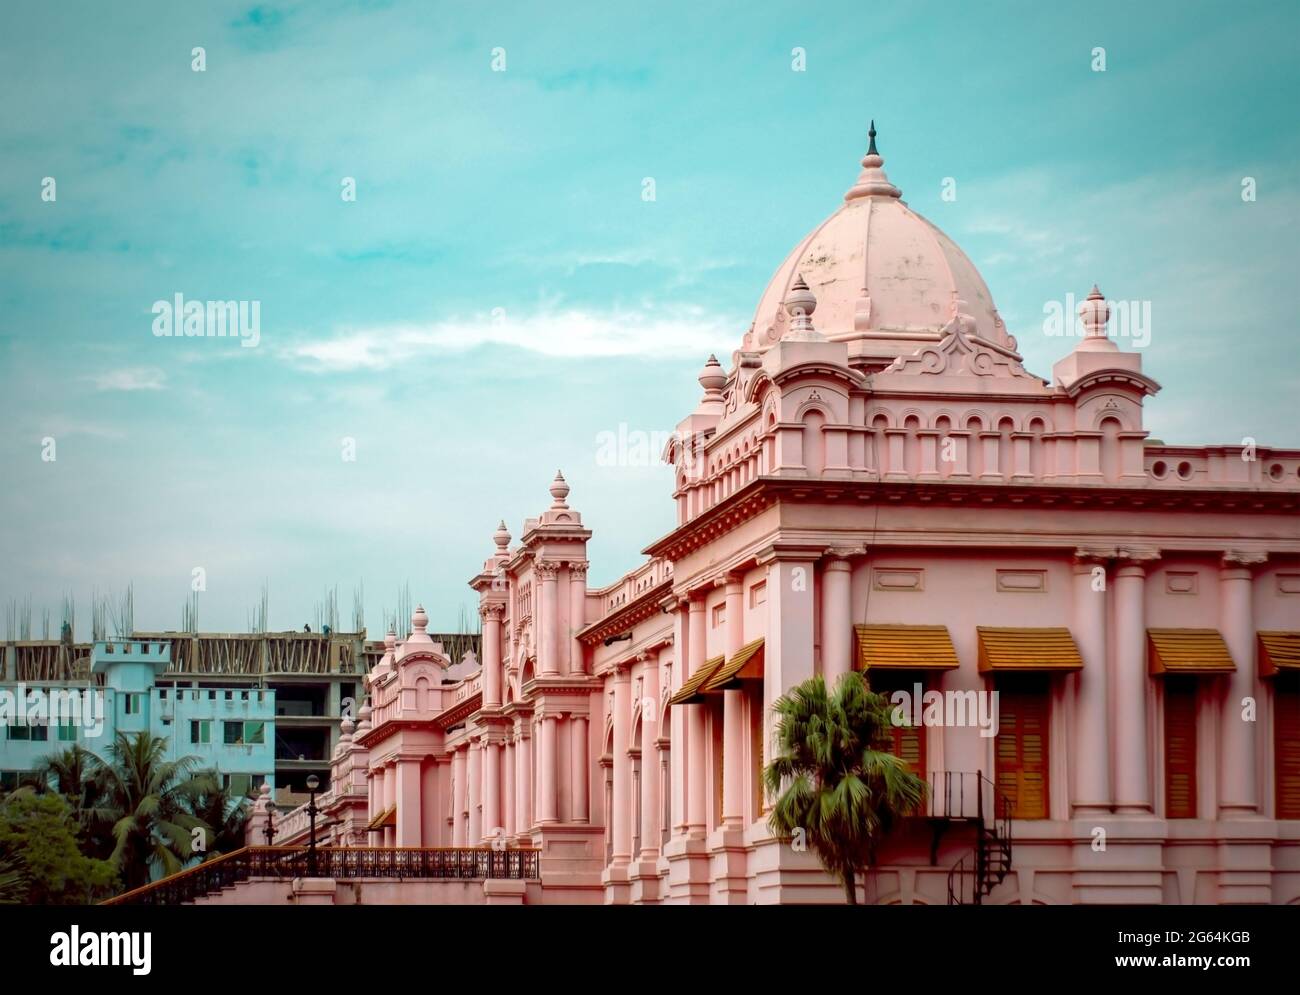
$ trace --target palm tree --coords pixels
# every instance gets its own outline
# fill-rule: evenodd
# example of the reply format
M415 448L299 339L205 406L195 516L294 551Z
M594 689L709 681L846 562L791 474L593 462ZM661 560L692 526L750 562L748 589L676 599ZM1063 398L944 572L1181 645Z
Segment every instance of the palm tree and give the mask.
M127 890L147 884L156 869L165 874L176 873L192 856L191 839L194 828L209 829L194 813L196 803L206 793L221 790L212 772L197 770L198 757L189 756L174 760L166 759L167 740L143 732L131 737L119 732L110 750L109 763L96 756L93 777L102 793L97 805L89 814L92 821L111 821L114 845L110 857Z
M239 849L245 845L244 827L250 807L247 797L222 785L216 772L206 772L211 782L192 800L192 814L202 822L207 830L206 849L203 855L204 861Z
M54 788L68 803L82 828L87 828L88 815L96 806L98 787L94 777L97 761L95 755L77 743L60 752L45 757L38 768L41 782L47 786L53 782Z
M814 849L824 867L843 882L849 904L856 904L856 878L867 874L876 845L900 818L916 811L924 801L928 786L900 757L880 749L890 730L890 712L886 699L872 692L859 672L844 674L829 693L822 676L815 676L784 695L773 705L777 716L777 754L763 772L768 794L776 798L768 823L783 838L801 838Z

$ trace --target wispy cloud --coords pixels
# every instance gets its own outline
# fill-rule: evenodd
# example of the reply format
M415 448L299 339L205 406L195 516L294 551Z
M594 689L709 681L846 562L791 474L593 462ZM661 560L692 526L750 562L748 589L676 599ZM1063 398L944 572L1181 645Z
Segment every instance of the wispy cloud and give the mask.
M741 339L737 323L701 309L675 308L670 312L648 308L602 312L581 309L545 310L521 316L500 309L463 319L453 318L427 324L402 323L343 330L322 339L300 341L284 349L280 355L295 365L318 372L383 371L423 357L464 351L483 345L507 346L546 356L560 358L655 357L672 358L715 351L729 352Z
M106 371L90 375L84 378L93 384L97 390L130 392L137 391L152 391L164 389L166 376L161 369L150 367L133 367Z

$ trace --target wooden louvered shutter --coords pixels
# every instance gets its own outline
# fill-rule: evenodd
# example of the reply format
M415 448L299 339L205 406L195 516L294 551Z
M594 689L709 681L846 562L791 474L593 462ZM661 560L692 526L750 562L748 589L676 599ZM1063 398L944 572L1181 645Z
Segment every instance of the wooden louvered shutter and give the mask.
M1294 675L1280 675L1276 678L1274 706L1275 753L1276 819L1300 819L1300 682Z
M1166 677L1164 695L1165 801L1167 819L1195 819L1197 812L1197 745L1196 724L1197 718L1196 679Z
M999 688L999 727L996 739L996 782L999 790L1009 801L1014 819L1046 819L1048 815L1048 752L1047 747L1049 707L1048 689L1045 685L1041 688L1007 689Z
M918 725L896 725L891 722L889 734L879 747L906 761L916 775L922 778L927 778L926 757L926 738L924 726ZM896 690L907 691L909 699L915 696L916 685L924 685L920 677L894 674L887 677L877 676L870 679L871 689L885 698L891 717L894 709L891 697ZM919 703L914 703L916 712L920 712ZM915 716L909 712L906 717L910 720Z

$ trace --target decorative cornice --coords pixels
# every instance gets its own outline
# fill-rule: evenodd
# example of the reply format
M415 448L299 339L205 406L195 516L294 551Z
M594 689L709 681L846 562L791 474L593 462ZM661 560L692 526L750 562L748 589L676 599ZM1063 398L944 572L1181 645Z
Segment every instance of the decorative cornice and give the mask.
M1266 563L1268 559L1268 552L1230 550L1223 553L1221 564L1224 568L1251 568L1260 566Z
M535 562L533 568L540 581L545 582L553 581L557 578L560 565L558 561L537 559Z
M1280 512L1300 510L1300 492L1267 489L1263 487L1210 487L1164 488L1048 482L1006 482L990 483L910 480L886 481L871 479L821 479L762 476L750 482L723 501L645 548L643 553L677 561L750 520L762 509L779 501L876 502L901 505L963 506L1032 508L1041 507L1131 510L1201 510L1253 512Z
M597 620L578 632L575 637L585 645L591 646L603 641L606 637L623 633L636 624L663 612L661 603L665 595L672 590L673 579L669 577L656 585L647 589L634 599L621 606L611 614Z

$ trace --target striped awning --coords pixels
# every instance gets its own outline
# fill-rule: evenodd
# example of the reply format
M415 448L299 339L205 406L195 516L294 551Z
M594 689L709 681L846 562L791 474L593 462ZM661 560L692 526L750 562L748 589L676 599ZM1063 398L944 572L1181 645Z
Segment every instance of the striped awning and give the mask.
M1149 673L1156 675L1169 673L1174 674L1209 675L1235 672L1236 666L1222 637L1217 629L1147 629Z
M397 806L395 805L383 811L372 820L367 827L368 831L378 831L384 828L396 826L396 818Z
M696 698L704 684L724 662L724 657L718 656L707 660L685 681L679 691L669 699L669 705L683 704L688 703Z
M1260 676L1272 676L1279 672L1300 672L1300 632L1274 631L1258 631L1259 670Z
M978 626L977 630L979 645L979 672L1039 672L1072 671L1082 669L1083 662L1069 629L1064 627L1024 628L990 627Z
M910 669L943 670L958 669L959 663L947 627L941 625L872 624L855 626L857 645L857 667L862 670L879 669Z
M764 639L760 638L745 645L728 661L718 668L701 690L706 692L722 690L743 680L762 680L764 673Z

